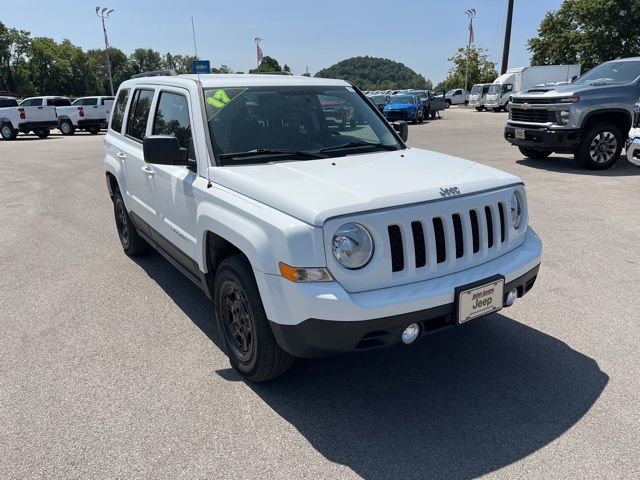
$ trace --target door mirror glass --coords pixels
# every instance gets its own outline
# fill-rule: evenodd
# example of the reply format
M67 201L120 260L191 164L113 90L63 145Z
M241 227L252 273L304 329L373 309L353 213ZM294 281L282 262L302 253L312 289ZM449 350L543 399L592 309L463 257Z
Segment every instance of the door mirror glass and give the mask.
M144 138L143 143L144 162L151 164L168 165L187 165L188 155L187 149L180 147L177 137L166 135L152 135Z
M399 133L400 136L403 141L407 141L408 137L408 125L406 121L396 121L392 123L392 125L395 131Z

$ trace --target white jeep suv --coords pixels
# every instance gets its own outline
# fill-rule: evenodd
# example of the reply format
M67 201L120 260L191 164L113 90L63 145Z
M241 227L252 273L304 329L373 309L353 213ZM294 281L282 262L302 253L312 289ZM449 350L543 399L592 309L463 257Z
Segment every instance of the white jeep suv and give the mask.
M308 357L375 348L400 343L410 344L425 334L500 310L531 290L538 272L542 247L539 238L528 226L526 193L521 180L507 173L462 159L406 146L407 123L389 124L363 94L347 81L274 75L166 75L126 80L119 88L106 137L105 165L108 189L113 201L117 230L125 253L136 256L152 246L213 300L215 316L231 364L252 381L264 381L286 372L295 357ZM353 111L356 125L347 127L330 119L336 104Z

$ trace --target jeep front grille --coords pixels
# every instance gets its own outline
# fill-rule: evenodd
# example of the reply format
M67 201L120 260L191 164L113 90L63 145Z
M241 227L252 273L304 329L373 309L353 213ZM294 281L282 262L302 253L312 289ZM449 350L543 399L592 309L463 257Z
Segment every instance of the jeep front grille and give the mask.
M480 254L482 250L489 250L497 247L505 242L506 232L505 206L500 202L496 204L483 206L446 217L437 217L427 220L421 219L412 221L409 228L405 229L398 225L388 225L389 250L391 255L391 272L400 272L407 268L405 247L407 240L412 244L414 267L418 269L425 267L435 267L446 262L450 264L465 260L469 255L474 256ZM411 233L410 239L403 238L402 231ZM493 242L496 237L499 242Z

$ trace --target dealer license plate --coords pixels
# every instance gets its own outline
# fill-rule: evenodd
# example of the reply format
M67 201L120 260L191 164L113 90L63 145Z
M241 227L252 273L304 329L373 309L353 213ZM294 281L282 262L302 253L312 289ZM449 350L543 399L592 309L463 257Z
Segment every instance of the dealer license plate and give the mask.
M458 303L458 319L459 323L463 323L472 319L500 310L503 306L504 284L504 279L500 278L486 284L459 292Z
M518 139L526 139L525 132L525 130L523 129L515 129L515 138Z

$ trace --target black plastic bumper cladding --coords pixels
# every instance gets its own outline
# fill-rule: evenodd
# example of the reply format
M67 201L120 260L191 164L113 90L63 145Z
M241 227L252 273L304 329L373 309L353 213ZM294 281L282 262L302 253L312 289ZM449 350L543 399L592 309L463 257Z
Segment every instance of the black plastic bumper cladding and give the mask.
M57 120L52 121L28 122L23 122L18 124L18 129L22 131L23 130L32 130L44 128L45 129L57 128L58 124Z
M545 128L506 126L504 132L504 138L513 145L545 151L560 152L570 153L576 149L581 139L581 130L553 130ZM515 130L525 130L525 139L519 139L515 138Z
M400 342L402 331L411 323L420 323L422 335L455 325L455 304L451 303L429 309L393 316L361 321L342 321L315 319L308 319L296 325L283 325L270 321L271 327L278 344L285 350L297 357L318 357L393 345ZM504 290L505 300L508 293L515 288L519 297L525 295L533 286L539 270L539 265L527 273L505 285Z

